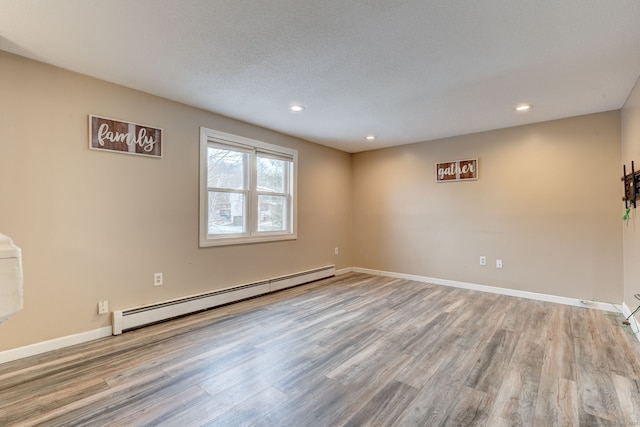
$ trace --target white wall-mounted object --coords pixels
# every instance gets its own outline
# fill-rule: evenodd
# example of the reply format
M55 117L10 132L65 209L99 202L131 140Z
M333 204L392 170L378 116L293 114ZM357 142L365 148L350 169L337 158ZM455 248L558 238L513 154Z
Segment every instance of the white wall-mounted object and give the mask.
M21 310L23 306L23 281L21 261L21 250L13 242L10 238L4 235L0 234L0 324Z

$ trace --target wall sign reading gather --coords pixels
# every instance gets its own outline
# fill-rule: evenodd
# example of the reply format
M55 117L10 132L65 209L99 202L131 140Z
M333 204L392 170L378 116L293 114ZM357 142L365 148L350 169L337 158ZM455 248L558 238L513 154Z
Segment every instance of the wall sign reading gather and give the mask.
M439 182L464 181L469 180L478 180L478 158L472 159L446 162L440 163L436 163L436 181Z
M108 118L91 115L89 117L89 130L90 134L89 143L89 149L114 151L116 152L162 158L162 129L130 122L125 122Z

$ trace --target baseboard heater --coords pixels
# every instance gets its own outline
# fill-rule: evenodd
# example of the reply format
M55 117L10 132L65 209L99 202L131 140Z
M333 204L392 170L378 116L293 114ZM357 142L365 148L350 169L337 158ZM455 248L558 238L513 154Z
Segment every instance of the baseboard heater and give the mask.
M126 331L173 318L219 306L306 283L330 277L335 276L335 266L327 266L320 268L301 272L271 279L190 296L173 300L122 310L117 310L112 312L113 335L118 335Z

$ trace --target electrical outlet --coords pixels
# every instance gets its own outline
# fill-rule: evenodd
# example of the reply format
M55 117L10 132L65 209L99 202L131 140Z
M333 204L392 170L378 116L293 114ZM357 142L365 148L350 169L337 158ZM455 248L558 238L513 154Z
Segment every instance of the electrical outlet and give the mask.
M99 301L98 304L98 314L105 314L109 313L108 302L109 301Z
M334 251L335 255L338 255L339 253L339 248L337 247L336 246Z
M503 267L503 261L501 259L497 259L496 262L496 268L498 269L502 269Z
M480 256L479 262L480 266L486 266L487 264L487 260L486 256Z
M161 273L154 273L154 280L153 285L155 286L159 286L163 285L163 273L159 272Z

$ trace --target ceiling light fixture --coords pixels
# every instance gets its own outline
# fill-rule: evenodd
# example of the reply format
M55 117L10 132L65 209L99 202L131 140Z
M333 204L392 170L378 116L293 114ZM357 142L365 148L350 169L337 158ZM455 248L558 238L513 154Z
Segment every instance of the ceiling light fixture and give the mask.
M304 107L301 105L292 105L290 108L291 111L296 112L300 112L304 110Z
M376 136L374 135L369 135L365 137L366 140L371 141L376 139Z
M516 107L516 111L520 112L524 112L529 110L533 108L534 107L530 104L522 104Z

